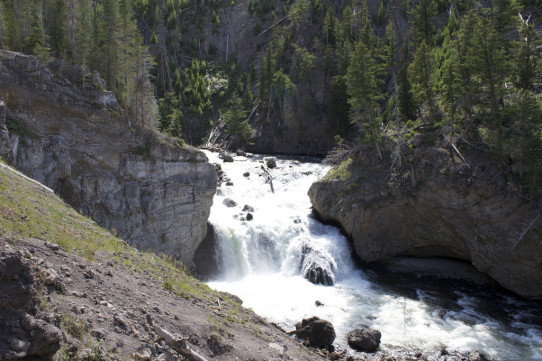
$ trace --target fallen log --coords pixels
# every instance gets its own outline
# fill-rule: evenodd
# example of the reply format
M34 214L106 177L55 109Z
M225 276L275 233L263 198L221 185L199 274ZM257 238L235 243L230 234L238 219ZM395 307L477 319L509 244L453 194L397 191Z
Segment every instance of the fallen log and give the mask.
M197 353L193 350L186 344L187 338L185 338L181 335L180 337L172 334L165 329L157 325L152 319L151 315L147 313L147 321L158 335L172 348L177 352L188 360L193 361L207 361L207 359Z
M267 175L269 180L272 193L274 193L274 190L272 177L269 171L265 166L266 165L261 165L261 167L265 172Z

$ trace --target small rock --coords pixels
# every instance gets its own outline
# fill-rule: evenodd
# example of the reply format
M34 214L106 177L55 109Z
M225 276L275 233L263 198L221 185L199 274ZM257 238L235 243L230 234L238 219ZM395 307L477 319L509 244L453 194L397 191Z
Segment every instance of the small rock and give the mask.
M241 210L244 212L254 212L254 208L252 206L248 205L244 205L243 209Z
M45 270L44 275L45 275L44 280L45 285L53 286L55 285L58 278L59 277L57 272L52 268L49 268Z
M269 158L265 158L265 163L268 168L276 168L277 164L276 162L276 158L275 157L271 157Z
M229 154L225 153L223 156L223 161L226 162L234 162L234 158Z
M234 183L232 181L228 181L227 183L226 181L226 186L234 186Z
M324 304L318 300L316 300L315 303L316 306L319 307L324 306Z
M238 157L239 156L246 156L246 152L242 150L238 149L236 153Z
M72 308L72 312L79 315L83 314L87 311L86 310L85 306L81 306L75 305Z
M220 335L214 333L209 336L209 338L207 342L209 348L214 355L221 355L225 353L230 352L233 348L232 346L227 344L223 342L220 336Z
M107 270L106 275L110 277L113 277L113 274L111 270Z
M73 296L80 298L86 298L87 296L87 294L83 292L76 291L72 291L71 294Z
M365 352L371 353L376 351L380 345L381 334L379 330L365 329L357 329L350 331L347 335L348 344L354 349L359 350Z
M45 242L46 247L50 249L55 252L59 251L60 250L60 246L57 244L49 242Z
M130 324L122 315L116 314L114 316L114 321L121 326L126 327L124 328L128 329L130 328Z
M230 198L226 198L225 200L224 198L223 204L227 206L229 208L236 207L237 205L237 203L233 200Z
M93 279L95 276L95 272L91 269L89 269L83 273L84 277L88 279Z
M106 332L104 329L98 328L99 329L94 329L90 332L92 336L99 340L104 340L106 337Z
M140 360L142 361L151 359L152 355L152 352L150 348L148 347L141 347L134 355L134 356L136 360Z
M247 221L249 221L253 220L253 215L251 213L247 213L246 218Z
M244 172L243 175L245 177L250 177L250 173L247 171L248 172Z
M189 342L195 345L199 345L200 341L200 339L199 335L195 334L191 334L189 338Z

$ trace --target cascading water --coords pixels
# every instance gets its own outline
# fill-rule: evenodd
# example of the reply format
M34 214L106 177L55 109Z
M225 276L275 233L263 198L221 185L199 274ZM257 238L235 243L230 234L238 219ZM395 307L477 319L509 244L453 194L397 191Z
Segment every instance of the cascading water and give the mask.
M433 289L429 286L416 288L413 294L406 296L401 292L374 282L374 277L356 267L352 261L348 242L335 227L321 224L311 216L311 206L306 192L310 185L326 174L330 167L314 162L279 158L276 169L271 169L273 192L267 175L262 168L263 158L259 156L248 157L235 157L235 162L224 163L216 153L206 152L211 162L220 164L227 178L218 191L211 212L210 221L215 227L220 275L207 283L213 288L235 294L243 300L246 307L287 329L292 329L295 323L306 317L317 316L332 321L337 333L336 344L346 349L346 333L354 328L366 326L380 330L382 334L382 347L399 347L429 350L438 350L445 348L462 351L477 350L497 359L542 359L542 308L539 303L526 302L505 294L492 294L488 295L462 288L449 289L444 292ZM334 284L330 287L309 282L306 277L317 283ZM324 305L317 306L316 301Z

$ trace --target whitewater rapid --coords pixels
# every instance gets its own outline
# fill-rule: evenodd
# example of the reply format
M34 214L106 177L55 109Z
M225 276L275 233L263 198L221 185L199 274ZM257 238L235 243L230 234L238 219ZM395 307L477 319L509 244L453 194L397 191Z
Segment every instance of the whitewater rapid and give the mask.
M541 304L527 302L505 294L472 295L468 288L447 289L446 294L434 291L429 287L419 287L409 296L378 284L370 271L363 271L353 263L347 239L334 227L321 224L313 217L307 191L311 184L324 176L330 168L312 159L277 159L277 168L270 169L274 191L272 192L268 176L262 168L263 156L235 157L235 162L225 163L216 153L206 152L210 162L221 165L225 178L214 199L210 219L216 230L219 275L207 283L211 288L236 294L244 301L243 305L288 330L293 329L295 323L306 317L317 316L332 321L337 334L336 345L346 349L346 334L352 329L364 326L377 329L382 332L381 348L399 347L426 350L448 349L462 351L478 350L495 359L519 360L542 359L542 327L539 314L542 310ZM309 256L333 272L334 286L314 285L302 277L302 269L307 247L312 251ZM484 312L498 301L498 312ZM247 221L248 212L254 217ZM316 306L316 300L324 306Z

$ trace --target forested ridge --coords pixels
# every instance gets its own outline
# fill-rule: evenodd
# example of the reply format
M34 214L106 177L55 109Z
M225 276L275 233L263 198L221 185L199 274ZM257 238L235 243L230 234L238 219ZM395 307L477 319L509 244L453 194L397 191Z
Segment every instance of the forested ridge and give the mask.
M370 144L378 152L383 141L407 146L419 134L423 134L423 144L453 147L459 154L476 148L489 151L500 164L520 181L525 192L534 195L541 184L542 170L540 49L538 3L530 0L456 1L435 0L403 1L252 0L238 2L221 0L1 0L0 47L32 54L44 60L54 57L80 65L89 73L99 71L108 89L114 91L127 114L143 124L154 124L163 132L198 145L210 139L225 146L248 144L261 141L251 129L271 125L279 137L295 128L285 123L287 118L304 119L296 126L300 134L319 123L325 131L325 136L340 143ZM250 29L242 40L251 44L245 46L232 43L233 32ZM239 9L243 10L242 25L230 21L240 14Z

